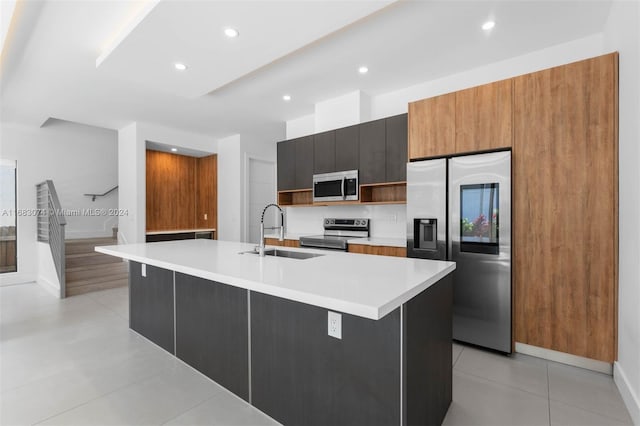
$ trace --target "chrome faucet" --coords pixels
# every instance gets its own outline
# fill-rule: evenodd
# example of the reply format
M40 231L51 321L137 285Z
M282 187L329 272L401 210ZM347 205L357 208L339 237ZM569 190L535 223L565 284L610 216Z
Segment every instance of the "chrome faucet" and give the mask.
M279 241L284 241L284 212L276 203L272 203L265 206L262 212L260 226L260 238L259 245L260 246L256 247L259 256L264 257L265 255L265 237L264 233L265 229L273 230L275 229L279 229ZM264 215L268 208L273 206L277 208L280 212L281 220L281 226L277 227L272 227L264 228Z

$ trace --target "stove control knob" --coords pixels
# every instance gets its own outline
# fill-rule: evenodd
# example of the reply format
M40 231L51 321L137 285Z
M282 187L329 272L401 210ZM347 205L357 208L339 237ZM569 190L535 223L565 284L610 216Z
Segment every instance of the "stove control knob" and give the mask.
M330 224L330 220L329 219L325 219L324 223L326 224L324 225L329 225Z

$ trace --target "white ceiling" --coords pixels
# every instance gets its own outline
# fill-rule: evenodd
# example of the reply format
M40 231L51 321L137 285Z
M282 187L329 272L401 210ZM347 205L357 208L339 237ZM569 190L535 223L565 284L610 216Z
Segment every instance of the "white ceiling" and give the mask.
M612 1L372 1L243 1L185 0L154 3L103 0L85 1L19 1L0 67L0 119L40 126L49 117L116 129L138 120L219 137L246 132L256 133L262 128L312 113L315 103L358 89L372 95L390 91L601 32ZM226 39L221 32L228 25L241 31L237 39ZM121 37L120 42L95 66L109 41ZM496 20L496 27L487 34L479 26L490 17ZM177 60L188 64L188 70L180 73L172 67ZM367 75L358 75L357 67L364 64L371 70ZM284 93L292 94L291 102L281 100ZM145 7L151 12L139 15Z

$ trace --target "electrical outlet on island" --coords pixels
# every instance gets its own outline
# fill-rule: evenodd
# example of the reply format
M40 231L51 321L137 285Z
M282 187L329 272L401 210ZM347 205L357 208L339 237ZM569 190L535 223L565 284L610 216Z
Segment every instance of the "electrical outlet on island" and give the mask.
M338 339L342 339L342 333L341 314L334 312L328 311L328 335L334 337Z

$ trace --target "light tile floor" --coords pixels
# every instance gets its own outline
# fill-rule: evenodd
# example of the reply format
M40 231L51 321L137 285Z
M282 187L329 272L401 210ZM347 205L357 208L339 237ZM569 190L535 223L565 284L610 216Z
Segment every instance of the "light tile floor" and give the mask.
M58 300L35 283L0 288L0 425L46 424L51 425L271 425L278 424L256 409L128 329L128 300L126 287ZM453 343L453 402L444 421L444 425L574 425L587 426L632 425L631 420L610 376L521 355L507 357Z

